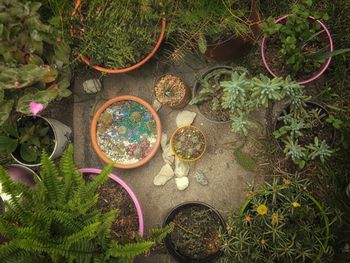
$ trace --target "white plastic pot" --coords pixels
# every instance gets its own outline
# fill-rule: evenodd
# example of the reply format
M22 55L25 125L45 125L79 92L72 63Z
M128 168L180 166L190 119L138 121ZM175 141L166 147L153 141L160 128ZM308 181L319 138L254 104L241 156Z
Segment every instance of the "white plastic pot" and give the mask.
M51 159L55 159L62 155L70 140L72 132L71 128L69 127L57 120L40 116L36 116L36 118L40 118L47 122L50 126L53 132L55 145L53 150L49 157ZM41 165L41 163L35 164L30 164L24 163L17 158L12 154L11 153L12 158L18 163L24 166L32 167L36 167Z

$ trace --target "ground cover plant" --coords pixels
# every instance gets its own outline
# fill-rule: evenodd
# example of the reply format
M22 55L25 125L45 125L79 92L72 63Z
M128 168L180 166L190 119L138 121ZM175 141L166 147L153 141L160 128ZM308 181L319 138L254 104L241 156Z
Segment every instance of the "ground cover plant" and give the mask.
M159 1L150 0L134 1L125 0L119 1L104 0L104 1L89 0L87 1L82 1L80 6L76 13L72 18L72 30L73 44L75 51L89 58L91 64L115 69L129 67L140 61L149 54L154 47L160 33L162 14L162 7Z

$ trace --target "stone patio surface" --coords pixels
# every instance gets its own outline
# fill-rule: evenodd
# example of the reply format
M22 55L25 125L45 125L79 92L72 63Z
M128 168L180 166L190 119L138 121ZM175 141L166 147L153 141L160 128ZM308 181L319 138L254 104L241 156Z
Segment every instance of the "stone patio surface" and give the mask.
M225 218L230 210L240 207L245 195L244 190L246 182L251 182L258 175L246 171L235 162L232 149L228 146L233 142L237 142L238 138L230 130L230 124L212 124L197 114L194 124L202 129L207 138L208 145L206 154L200 160L190 164L189 187L183 191L178 191L173 178L164 186L153 186L153 179L164 164L161 154L161 148L150 162L141 167L130 170L113 169L113 172L124 180L134 191L142 206L146 231L153 227L161 226L166 215L173 207L187 201L201 201L213 205ZM75 159L78 167L92 167L101 168L105 165L99 158L92 147L89 131L93 113L108 99L123 95L132 95L137 96L152 104L154 99L153 92L153 86L157 77L167 73L172 73L182 77L185 82L192 87L195 80L195 74L200 74L213 65L200 61L188 60L182 64L176 66L151 62L137 70L130 73L119 75L108 75L101 78L104 88L99 94L85 95L82 86L83 81L95 76L93 72L89 75L79 75L75 78L74 89L73 124L75 152ZM180 110L173 110L163 106L158 112L162 125L162 129L169 137L176 127L175 119ZM168 256L156 254L148 257L139 257L135 262L146 263L177 262ZM207 186L200 185L193 176L197 169L202 170L210 182ZM196 111L195 107L187 105L186 110Z

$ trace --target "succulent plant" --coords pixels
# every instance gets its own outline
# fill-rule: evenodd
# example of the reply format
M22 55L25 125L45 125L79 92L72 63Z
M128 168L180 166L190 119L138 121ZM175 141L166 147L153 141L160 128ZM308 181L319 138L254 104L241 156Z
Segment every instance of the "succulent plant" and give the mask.
M251 97L255 99L259 104L267 108L269 100L278 101L284 98L283 90L284 82L282 78L275 78L271 79L268 77L262 74L261 73L258 77L254 77L252 80L253 85Z
M247 115L240 114L239 116L231 115L232 126L231 127L232 131L236 133L240 133L244 135L245 136L247 136L250 129L256 126L255 123L251 122L248 117Z
M285 145L284 152L286 155L286 156L291 158L296 165L298 165L298 167L302 169L305 165L306 161L305 160L307 156L307 152L306 154L307 149L299 144L298 141L299 140L294 140L289 137L286 139L288 140L284 140Z
M318 158L320 159L322 163L325 162L325 159L331 156L334 152L327 144L325 141L326 140L319 141L318 137L315 137L314 139L314 143L307 146L308 150L310 151L308 155L311 160Z

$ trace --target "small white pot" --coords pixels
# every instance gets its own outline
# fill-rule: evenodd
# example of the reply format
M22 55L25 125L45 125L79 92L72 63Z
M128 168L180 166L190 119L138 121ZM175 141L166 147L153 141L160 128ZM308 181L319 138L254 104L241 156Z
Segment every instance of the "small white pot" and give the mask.
M40 118L46 121L50 126L54 134L54 139L55 143L54 148L52 152L49 157L51 159L55 159L62 155L70 140L72 132L71 128L70 128L64 124L57 120L40 116L36 116L36 118ZM32 167L36 167L41 165L41 163L35 164L30 164L24 163L18 159L12 154L11 153L12 158L18 163L24 166Z

